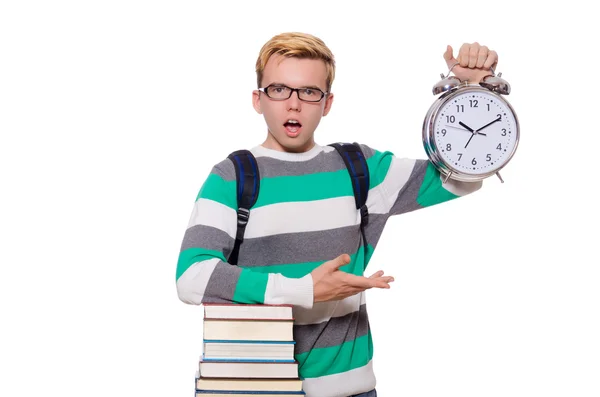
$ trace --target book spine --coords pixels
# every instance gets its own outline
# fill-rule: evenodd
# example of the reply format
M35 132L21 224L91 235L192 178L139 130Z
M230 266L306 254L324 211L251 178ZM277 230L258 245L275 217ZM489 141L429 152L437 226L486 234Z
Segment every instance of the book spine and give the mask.
M260 340L226 340L208 339L204 339L203 342L206 343L237 343L260 344L294 344L297 342L293 341L282 341Z

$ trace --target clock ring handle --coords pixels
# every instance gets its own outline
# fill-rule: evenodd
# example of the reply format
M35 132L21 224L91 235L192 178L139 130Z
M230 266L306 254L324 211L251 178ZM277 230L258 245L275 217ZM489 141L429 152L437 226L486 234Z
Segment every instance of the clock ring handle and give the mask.
M444 78L448 78L452 70L455 66L459 65L459 62L455 62L449 69L449 70L446 76L445 77L442 73L441 77Z

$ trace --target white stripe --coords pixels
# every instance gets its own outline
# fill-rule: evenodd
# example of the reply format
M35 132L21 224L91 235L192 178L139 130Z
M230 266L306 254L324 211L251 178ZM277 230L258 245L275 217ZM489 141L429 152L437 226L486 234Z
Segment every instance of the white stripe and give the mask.
M317 144L315 144L312 148L305 152L299 153L283 152L278 150L266 148L261 145L259 145L251 149L250 150L256 158L261 157L269 157L285 161L300 162L309 160L315 157L322 152L329 152L329 149L334 150L334 148L326 146L327 147L323 147Z
M335 317L340 317L358 311L361 305L366 302L366 295L364 291L339 301L319 302L314 304L311 310L299 307L294 307L293 311L295 320L295 324L299 325L312 324L318 324L329 320Z
M306 397L345 397L370 391L375 388L376 380L373 369L372 360L364 366L346 372L315 378L308 378L303 381L303 389L306 393Z
M176 283L178 296L181 301L189 304L200 305L210 277L220 259L215 258L195 263L186 270L179 278Z
M290 304L296 307L302 307L309 311L313 305L314 298L312 274L308 274L301 278L293 278L285 277L281 274L271 273L268 276L268 280L265 292L264 301L265 304Z
M385 214L389 212L395 202L399 192L404 186L408 180L416 163L415 159L398 158L393 156L387 173L383 181L369 192L367 204L370 213L374 213Z
M471 193L478 190L482 187L482 181L474 182L466 182L450 179L442 185L446 190L458 196L463 196ZM440 179L443 181L446 177L440 174Z
M201 198L196 201L188 224L188 228L198 225L202 225L211 226L222 230L235 239L237 228L237 212L231 208L212 200Z
M356 225L360 224L360 214L356 209L353 195L305 202L288 202L269 205L252 209L249 222L245 232L245 238L253 238L286 233L296 233L326 230Z

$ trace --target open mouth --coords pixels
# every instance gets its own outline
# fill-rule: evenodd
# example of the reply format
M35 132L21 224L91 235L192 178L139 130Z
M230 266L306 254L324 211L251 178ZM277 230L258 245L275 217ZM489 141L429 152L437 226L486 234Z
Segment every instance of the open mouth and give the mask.
M287 132L288 136L297 136L302 126L300 122L298 120L292 119L288 119L284 124L284 126Z

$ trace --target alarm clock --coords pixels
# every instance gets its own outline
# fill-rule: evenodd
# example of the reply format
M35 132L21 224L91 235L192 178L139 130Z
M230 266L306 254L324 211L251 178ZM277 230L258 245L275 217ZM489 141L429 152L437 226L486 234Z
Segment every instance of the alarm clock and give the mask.
M433 95L440 95L427 112L423 125L423 141L426 153L432 163L444 177L444 184L449 178L461 181L479 181L496 174L502 183L504 182L499 172L511 159L515 153L519 142L519 122L514 109L504 97L510 93L510 85L491 69L492 75L486 77L478 84L472 84L467 81L462 81L450 74L457 62L450 69L447 75L441 74L442 80L433 86Z

